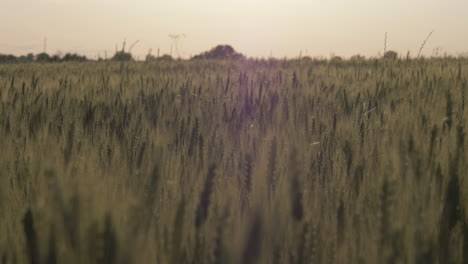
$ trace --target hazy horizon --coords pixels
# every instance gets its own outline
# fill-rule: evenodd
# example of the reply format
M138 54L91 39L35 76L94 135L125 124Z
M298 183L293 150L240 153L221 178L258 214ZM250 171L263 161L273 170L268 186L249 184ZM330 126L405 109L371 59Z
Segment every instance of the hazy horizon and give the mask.
M264 0L203 0L199 1L177 0L168 2L137 0L132 1L118 0L102 0L98 1L84 0L3 0L0 12L0 23L7 26L0 27L0 53L22 54L43 52L44 38L48 40L46 51L50 54L72 52L84 54L91 58L113 54L117 45L121 48L123 40L127 39L127 47L139 40L132 53L141 59L151 47L155 55L160 48L160 54L169 54L173 45L173 56L186 58L207 50L219 44L228 44L249 57L296 57L302 52L303 56L319 56L328 57L332 54L347 57L357 54L374 57L383 52L385 31L388 33L387 49L404 54L408 51L414 56L430 31L435 30L423 51L423 55L432 55L437 48L440 54L446 53L454 55L468 52L468 35L462 34L468 25L468 16L463 15L468 9L468 1L451 0L443 2L432 0L407 2L400 0L390 2L363 0L304 1ZM179 41L178 54L169 34L185 35Z

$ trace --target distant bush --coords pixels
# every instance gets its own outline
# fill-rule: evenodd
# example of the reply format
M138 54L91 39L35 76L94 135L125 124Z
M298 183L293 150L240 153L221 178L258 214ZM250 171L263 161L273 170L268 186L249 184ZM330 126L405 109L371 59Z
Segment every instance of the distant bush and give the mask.
M353 55L350 59L352 61L358 61L365 60L365 57L359 54L355 54L357 55Z
M338 56L335 56L331 58L329 62L331 64L333 64L338 65L343 63L343 61L342 57Z
M335 57L332 57L331 61L343 61L342 57L338 56L333 56Z
M174 61L174 59L169 55L166 54L160 57L156 57L153 55L147 55L145 60L146 62L163 61Z
M218 45L209 51L202 53L193 57L193 59L230 59L234 60L245 59L244 55L240 53L238 53L229 45Z
M36 55L36 62L50 62L51 60L51 58L47 53L43 52L45 53L40 53Z
M153 55L148 54L145 59L146 62L151 62L156 60L157 58Z
M128 52L123 51L119 51L115 53L115 54L112 58L112 60L117 61L129 61L133 60L132 54Z
M30 53L29 54L20 56L21 57L15 57L16 61L14 62L23 63L29 63L34 61L34 54Z
M394 51L387 51L384 55L384 59L396 60L398 57L398 53Z
M61 60L61 59L59 55L54 55L50 57L50 62L55 62L53 63L57 62L60 62Z
M166 54L158 58L157 59L157 60L162 61L174 61L173 57L172 57L169 55Z
M0 63L12 63L17 61L17 59L14 55L10 55L0 54Z
M0 54L0 63L29 63L34 62L47 63L66 62L70 61L83 62L88 60L86 56L82 55L68 53L62 57L58 54L51 56L46 53L40 53L36 55L29 53L30 54L20 56L8 55Z
M75 53L75 54L68 53L60 60L63 61L76 61L78 62L87 61L87 57L85 56L81 56Z
M0 63L24 63L33 62L35 58L34 55L35 54L30 53L29 54L20 56L19 57L9 54L10 55L0 54Z

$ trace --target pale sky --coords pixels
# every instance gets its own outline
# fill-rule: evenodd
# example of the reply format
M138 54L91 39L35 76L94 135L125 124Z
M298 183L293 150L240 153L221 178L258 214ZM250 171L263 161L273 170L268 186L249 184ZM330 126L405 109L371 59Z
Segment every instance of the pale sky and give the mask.
M91 57L104 56L105 51L111 57L117 44L121 46L123 39L127 38L127 47L136 40L140 41L131 52L142 59L151 47L154 55L159 47L162 54L170 53L171 45L169 34L186 35L178 43L180 56L186 57L205 51L219 44L230 44L238 51L253 57L296 57L302 50L302 55L328 57L332 54L347 57L356 54L375 56L383 52L385 32L388 32L387 48L405 54L409 50L414 56L430 31L435 30L424 49L424 55L431 55L436 48L453 55L468 51L468 0L294 0L166 0L0 0L0 53L24 54L28 52L40 53L43 48L43 39L47 37L47 52L51 54L59 52L77 52ZM178 57L174 47L173 56Z

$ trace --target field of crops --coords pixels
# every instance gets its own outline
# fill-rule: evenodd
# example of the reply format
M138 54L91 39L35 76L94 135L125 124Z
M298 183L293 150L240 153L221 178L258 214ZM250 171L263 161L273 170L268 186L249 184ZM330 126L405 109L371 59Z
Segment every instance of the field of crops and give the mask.
M468 81L468 59L441 58L398 60L273 60L145 62L86 62L7 64L0 66L0 263L373 263L468 263L468 158L466 134L468 121L467 91Z

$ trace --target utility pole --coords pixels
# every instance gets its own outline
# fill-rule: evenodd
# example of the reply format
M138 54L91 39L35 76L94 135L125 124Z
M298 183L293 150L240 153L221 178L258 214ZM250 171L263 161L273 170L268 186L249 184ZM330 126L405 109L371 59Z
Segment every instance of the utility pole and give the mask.
M387 32L385 32L384 45L384 57L387 51Z
M173 45L175 49L178 57L180 58L179 45L179 41L181 38L185 38L187 36L184 34L170 34L169 36L172 42L171 45L171 56L172 58Z

